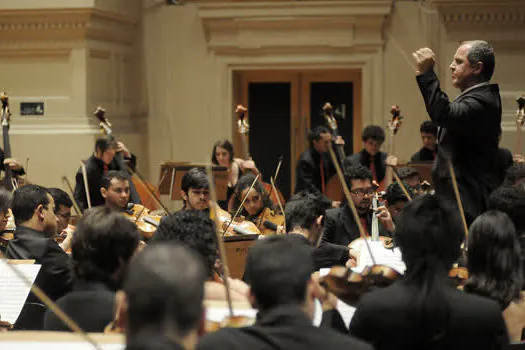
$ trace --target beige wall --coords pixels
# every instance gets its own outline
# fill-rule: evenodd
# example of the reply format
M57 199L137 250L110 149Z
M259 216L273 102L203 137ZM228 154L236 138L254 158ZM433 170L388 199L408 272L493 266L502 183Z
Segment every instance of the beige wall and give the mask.
M23 161L30 157L29 176L32 181L50 186L60 185L60 175L72 177L81 159L89 156L98 128L91 114L96 105L104 106L117 134L139 158L139 168L155 183L162 160L206 161L214 140L231 137L233 99L232 94L232 72L238 69L357 68L363 71L363 124L374 123L386 126L391 104L400 105L405 118L397 138L396 151L400 159L408 159L420 146L418 127L427 115L415 81L411 53L419 47L428 46L436 50L438 62L436 67L444 88L452 97L458 94L451 86L447 67L459 41L475 38L486 38L495 43L498 65L494 80L501 84L504 107L504 125L503 145L512 149L515 135L514 120L515 98L520 92L525 73L514 69L523 56L520 28L503 20L493 24L488 17L478 24L463 13L472 5L472 0L461 0L452 7L450 1L419 2L397 1L393 9L389 0L349 1L262 2L255 6L250 1L229 3L198 1L180 6L147 6L151 1L130 0L0 1L0 86L12 96L13 117L11 137L14 155ZM43 117L19 117L18 106L21 101L45 101L47 114ZM79 27L55 31L33 28L30 23L64 23L66 17L81 23ZM55 15L53 10L69 8L73 15ZM1 23L15 23L17 30L9 30ZM482 7L480 11L509 11ZM51 11L42 16L39 7Z

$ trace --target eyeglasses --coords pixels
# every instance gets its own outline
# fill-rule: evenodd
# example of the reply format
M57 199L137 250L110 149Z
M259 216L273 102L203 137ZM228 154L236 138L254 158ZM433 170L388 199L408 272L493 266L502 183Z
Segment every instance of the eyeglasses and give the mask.
M367 189L359 188L359 189L349 191L357 196L362 197L367 196L371 196L374 194L375 190L372 188Z

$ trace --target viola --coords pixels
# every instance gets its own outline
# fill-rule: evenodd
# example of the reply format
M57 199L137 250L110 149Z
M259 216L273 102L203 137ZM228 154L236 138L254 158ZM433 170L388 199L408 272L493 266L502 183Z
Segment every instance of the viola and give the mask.
M153 236L156 231L162 217L157 215L151 215L148 208L146 208L142 205L129 203L128 208L124 211L124 215L133 222L134 222L144 238L149 239Z

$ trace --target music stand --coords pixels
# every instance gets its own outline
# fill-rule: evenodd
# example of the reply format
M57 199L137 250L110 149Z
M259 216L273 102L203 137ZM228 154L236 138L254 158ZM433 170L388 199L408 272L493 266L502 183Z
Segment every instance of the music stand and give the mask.
M191 169L195 167L205 168L207 164L198 163L166 161L161 164L159 192L162 195L169 195L171 200L182 200L181 191L181 181L183 176ZM215 182L215 186L218 200L226 200L227 196L228 180L228 170L226 167L218 166L212 166L212 174Z

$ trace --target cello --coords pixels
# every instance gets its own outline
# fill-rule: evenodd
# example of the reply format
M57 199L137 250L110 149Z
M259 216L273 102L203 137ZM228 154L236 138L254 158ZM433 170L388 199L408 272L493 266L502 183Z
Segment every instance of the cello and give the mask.
M239 104L236 108L235 113L237 117L237 130L240 136L242 145L243 146L245 158L251 159L248 142L247 139L247 135L250 131L250 127L247 120L248 119L247 112L248 112L247 108ZM279 201L284 204L284 198L280 192L276 189L274 192L270 184L260 180L260 182L265 190L270 196L273 203L277 205ZM257 174L259 170L255 169L250 169L246 168L245 171L248 170L252 171Z
M325 195L334 201L342 202L344 198L344 195L340 180L336 173L335 175L330 178L325 187ZM325 119L326 124L331 131L335 141L338 137L342 137L339 132L337 121L334 114L334 110L330 102L326 102L323 108L323 115ZM337 158L340 164L342 165L345 158L344 144L334 143L334 147L336 150Z
M122 153L119 152L115 154L115 158L118 168L121 170L127 171L131 173L130 190L130 201L136 204L144 204L149 210L156 210L160 208L166 209L160 202L160 194L156 188L151 184L142 179L138 174L136 170L135 171L129 168L125 163ZM101 129L111 141L117 141L113 133L111 124L105 115L106 114L106 110L98 106L93 115L99 120ZM152 204L150 199L155 200ZM154 196L149 195L154 192Z
M391 137L391 141L389 145L386 168L385 176L379 185L379 191L385 191L392 182L394 170L393 165L388 164L388 158L394 155L395 149L395 137L402 123L403 116L401 115L401 111L397 105L393 105L390 112L392 115L388 123L388 129L390 133Z

